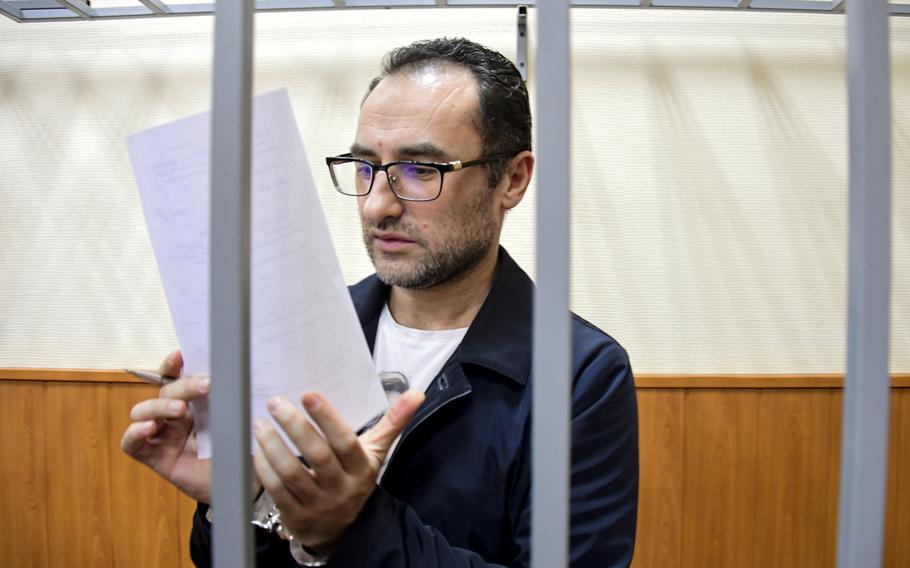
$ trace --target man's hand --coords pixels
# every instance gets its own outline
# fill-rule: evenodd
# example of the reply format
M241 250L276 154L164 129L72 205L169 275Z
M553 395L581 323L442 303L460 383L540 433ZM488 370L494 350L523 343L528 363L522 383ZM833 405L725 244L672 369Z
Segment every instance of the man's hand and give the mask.
M299 542L321 553L330 552L349 525L355 520L369 497L375 489L378 472L393 442L411 419L425 397L421 392L410 390L402 395L376 425L358 438L327 400L318 393L311 392L304 395L303 406L325 436L320 434L299 410L284 398L276 397L268 402L269 411L299 450L308 467L289 449L273 426L268 421L256 421L254 432L261 451L254 456L254 467L262 484L281 512L282 523Z
M187 402L208 395L210 386L209 379L197 378L182 378L161 388L159 392L159 398L142 401L133 407L130 414L132 422L125 431L121 443L122 450L140 462L148 466L193 499L207 503L211 501L211 477L210 462L197 459L193 416ZM183 365L181 352L177 351L170 354L158 368L162 375L179 376Z

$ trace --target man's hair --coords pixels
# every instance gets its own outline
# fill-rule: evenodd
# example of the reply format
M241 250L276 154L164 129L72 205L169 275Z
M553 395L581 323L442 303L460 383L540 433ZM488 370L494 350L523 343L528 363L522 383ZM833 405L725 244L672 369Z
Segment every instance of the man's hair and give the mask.
M387 76L403 73L412 73L434 66L453 65L468 69L476 81L479 97L478 113L474 118L474 124L481 136L484 156L531 150L532 134L532 122L527 88L518 70L512 62L500 53L463 38L441 38L414 42L410 45L394 49L383 57L381 74L371 81L366 97ZM508 159L502 159L487 164L487 180L491 187L497 184L505 173ZM475 157L464 157L465 161Z

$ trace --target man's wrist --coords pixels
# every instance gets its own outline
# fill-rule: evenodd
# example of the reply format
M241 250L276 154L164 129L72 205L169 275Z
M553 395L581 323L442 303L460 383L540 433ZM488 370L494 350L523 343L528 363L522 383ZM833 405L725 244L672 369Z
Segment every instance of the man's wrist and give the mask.
M292 537L289 540L290 552L295 561L300 565L306 567L317 567L326 566L331 555L332 551L318 551L304 545Z

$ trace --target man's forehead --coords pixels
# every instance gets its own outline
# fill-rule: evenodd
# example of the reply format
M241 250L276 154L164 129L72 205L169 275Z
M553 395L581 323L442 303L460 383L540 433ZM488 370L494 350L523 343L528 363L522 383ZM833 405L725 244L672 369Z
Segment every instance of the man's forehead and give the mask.
M427 68L393 74L383 79L363 102L358 123L356 142L352 151L377 155L381 152L393 152L401 156L414 155L443 158L443 150L450 148L454 140L462 138L479 141L475 120L479 102L475 80L467 69L450 66L434 66Z
M476 81L467 69L450 66L434 66L427 68L396 73L384 78L365 99L361 109L361 117L380 119L385 118L427 120L451 118L453 113L468 114L476 112L479 104Z
M366 98L365 103L376 93L388 96L393 96L420 92L426 96L432 96L455 90L463 90L472 95L476 95L477 82L473 75L468 68L460 65L441 63L432 63L424 65L401 69L384 77Z

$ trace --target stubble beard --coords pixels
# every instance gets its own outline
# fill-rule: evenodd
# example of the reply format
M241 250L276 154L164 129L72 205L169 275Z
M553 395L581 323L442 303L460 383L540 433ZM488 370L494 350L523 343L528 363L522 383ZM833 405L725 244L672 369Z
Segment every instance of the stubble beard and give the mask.
M482 192L455 218L448 219L439 233L442 243L429 243L421 237L416 226L389 218L375 224L362 221L363 236L365 245L378 277L384 284L412 290L428 289L455 278L479 264L492 246L495 232L495 221L489 204L490 192ZM420 256L414 260L400 258L396 255L375 250L371 234L373 230L392 231L404 234L420 247Z

